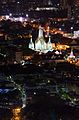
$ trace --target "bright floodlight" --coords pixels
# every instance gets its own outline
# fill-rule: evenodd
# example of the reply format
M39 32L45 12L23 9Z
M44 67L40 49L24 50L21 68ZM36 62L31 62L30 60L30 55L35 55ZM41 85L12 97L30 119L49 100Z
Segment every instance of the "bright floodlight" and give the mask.
M12 16L12 13L10 13L9 16Z
M9 19L9 15L6 15L6 19Z
M21 2L18 1L17 3L19 4Z
M28 17L28 14L26 14L26 17Z
M21 18L20 16L19 21L21 21L22 23L23 20L22 16Z

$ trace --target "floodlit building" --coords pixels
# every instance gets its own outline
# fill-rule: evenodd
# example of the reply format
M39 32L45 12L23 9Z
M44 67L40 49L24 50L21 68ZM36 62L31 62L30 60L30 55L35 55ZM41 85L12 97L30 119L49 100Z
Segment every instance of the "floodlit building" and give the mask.
M36 39L35 44L35 46L32 40L32 37L29 44L29 48L39 52L47 53L45 52L52 51L53 50L51 41L51 37L49 35L49 39L47 43L46 43L43 33L43 27L39 26L38 38Z

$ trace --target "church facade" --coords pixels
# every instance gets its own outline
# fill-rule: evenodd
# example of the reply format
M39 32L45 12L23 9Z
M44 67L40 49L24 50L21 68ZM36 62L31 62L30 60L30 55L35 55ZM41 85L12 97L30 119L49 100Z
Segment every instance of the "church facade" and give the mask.
M49 35L49 39L47 43L46 42L44 38L43 31L43 27L39 26L38 38L36 39L35 44L33 43L32 38L32 36L29 44L29 48L36 51L45 53L49 51L52 51L53 49L51 41L51 37Z

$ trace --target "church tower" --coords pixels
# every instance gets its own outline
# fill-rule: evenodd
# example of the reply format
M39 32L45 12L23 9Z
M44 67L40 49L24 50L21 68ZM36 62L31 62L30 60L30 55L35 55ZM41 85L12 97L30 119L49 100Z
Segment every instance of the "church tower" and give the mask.
M47 49L48 51L52 51L52 47L51 38L49 35L49 39L47 45Z
M29 45L29 48L33 50L34 50L34 44L32 40L32 35L31 37Z
M40 25L39 27L39 31L37 40L35 42L35 49L36 51L40 51L43 52L46 48L46 44L43 34L43 29Z
M71 54L70 52L69 58L75 58L73 51L73 49L71 49Z
M44 37L43 34L43 27L39 26L38 38L43 38Z
M71 52L67 59L68 60L70 60L73 59L71 60L75 59L75 56L73 52L73 49L71 49Z

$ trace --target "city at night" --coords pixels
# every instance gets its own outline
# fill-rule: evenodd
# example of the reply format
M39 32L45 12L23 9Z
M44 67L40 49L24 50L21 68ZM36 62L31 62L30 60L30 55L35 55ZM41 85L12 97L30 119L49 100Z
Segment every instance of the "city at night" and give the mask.
M79 120L79 0L0 0L0 120Z

